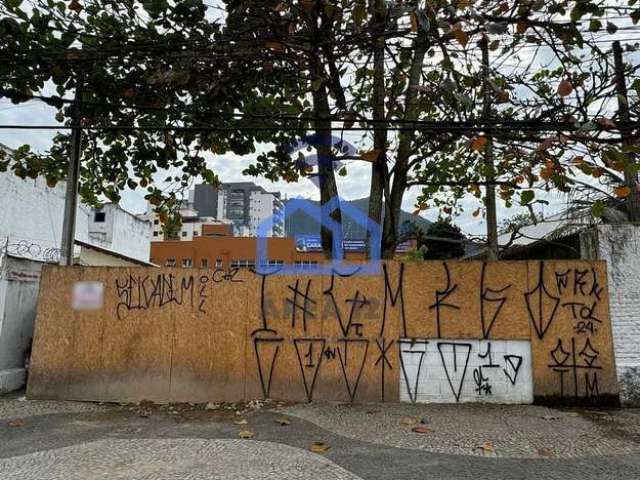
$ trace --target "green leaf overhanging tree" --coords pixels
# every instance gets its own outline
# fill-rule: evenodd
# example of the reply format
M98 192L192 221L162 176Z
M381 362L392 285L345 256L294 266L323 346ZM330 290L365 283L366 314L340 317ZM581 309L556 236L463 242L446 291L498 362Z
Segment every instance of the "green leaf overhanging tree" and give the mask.
M373 149L353 159L372 162L369 221L383 224L382 253L389 258L402 238L398 227L400 208L409 188L422 188L417 212L435 207L445 214L454 214L460 197L471 194L483 199L486 180L492 177L506 206L518 204L532 208L542 191L584 192L584 199L599 208L604 197L622 202L639 193L632 183L638 172L633 138L637 138L638 100L630 99L629 126L616 113L616 74L610 52L610 39L619 37L618 20L638 23L640 15L632 0L611 6L606 1L580 0L538 2L445 0L390 2L375 0L225 1L225 18L213 21L202 0L153 1L56 1L34 0L29 11L19 1L3 3L0 22L0 94L18 103L39 97L59 109L57 120L69 124L71 107L68 100L78 84L83 85L82 112L85 135L80 189L85 201L118 200L122 189L146 187L148 200L163 212L177 204L176 192L153 183L159 171L173 171L163 184L183 189L197 175L214 184L218 179L205 163L205 152L251 154L259 143L272 145L245 173L290 181L309 175L319 176L323 204L338 194L332 162L342 158L331 145L331 135L360 126ZM24 147L0 160L0 167L23 177L44 174L51 184L65 176L69 138L61 133L47 154L37 154ZM317 170L290 155L290 145L313 131L322 161ZM488 79L480 67L478 42L487 40L492 61ZM630 93L640 90L636 66L625 65ZM481 99L490 85L492 124L485 123ZM323 248L330 253L331 232L322 229ZM487 172L486 151L490 144L494 172ZM544 54L546 66L531 67ZM58 95L44 94L50 84ZM340 209L330 213L339 224Z

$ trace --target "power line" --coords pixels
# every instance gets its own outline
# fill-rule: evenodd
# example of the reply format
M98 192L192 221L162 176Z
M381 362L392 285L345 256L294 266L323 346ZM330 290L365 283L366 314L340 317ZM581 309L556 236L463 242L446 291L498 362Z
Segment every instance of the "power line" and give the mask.
M252 43L260 45L270 41L298 41L302 42L314 40L310 34L297 33L247 37L242 35L235 38L227 38L223 35L212 42L205 39L191 39L178 42L163 43L145 42L127 42L129 38L104 37L85 32L81 32L62 29L54 29L58 31L72 33L79 37L86 36L93 36L109 42L123 40L123 44L116 47L106 48L102 45L90 48L86 46L82 49L73 51L94 51L100 55L89 57L66 58L67 61L92 61L114 57L120 57L125 53L131 53L139 51L159 49L174 52L177 47L200 47L207 48L214 47L224 44L233 44ZM357 42L367 40L370 34L366 31L350 35L346 35L338 40L327 40L321 43L329 42L334 46L354 44L358 47ZM408 28L404 29L391 29L371 34L376 37L382 35L388 37L404 35L406 39L414 38L412 30ZM64 56L68 53L67 49L56 52L33 54L31 58L52 58L56 55ZM619 38L609 39L590 40L589 43L605 43L617 40L626 41L633 41L640 40L640 38ZM640 29L640 26L619 26L617 30L631 31ZM607 31L606 26L598 30L577 30L578 33L594 33ZM506 33L492 36L492 38L499 37L513 38L516 34ZM537 48L544 47L544 45L524 45L520 48ZM29 55L21 54L21 58L29 58ZM466 49L475 49L475 46L470 46Z
M244 119L259 120L306 122L311 122L319 120L328 120L332 122L351 123L364 123L373 124L380 123L407 124L412 126L421 125L443 125L452 126L457 125L466 127L487 124L479 119L475 119L463 121L432 121L420 120L386 119L379 120L360 116L351 119L347 119L334 115L328 117L285 115L279 113L263 114L250 114L229 112L205 112L191 111L187 110L188 105L181 105L179 110L169 107L158 107L150 105L128 104L120 104L105 102L99 102L87 100L76 102L82 105L106 107L117 109L129 109L145 111L145 110L169 113L196 114L203 113L230 120L240 120ZM73 105L76 100L56 96L32 95L31 98L48 104L60 102ZM496 119L488 126L500 124L512 124L518 121L518 126L534 128L542 123L537 120L518 120L510 119L501 121ZM575 125L569 122L559 123L555 121L554 126ZM0 90L0 94L10 96L11 92ZM617 125L629 128L633 128L618 121ZM594 120L602 117L594 115L590 118ZM549 126L553 124L547 122Z
M534 132L563 131L576 132L582 130L580 125L569 122L506 121L502 122L493 121L489 123L480 122L439 122L417 121L415 122L407 122L408 126L392 127L387 128L393 131L430 131L443 133L450 132L454 133L465 132L491 132L504 130L508 132L515 130ZM373 131L373 127L343 127L309 128L290 126L252 126L248 125L230 126L205 125L199 126L174 126L170 125L158 126L110 125L84 125L83 129L102 131L134 131L181 132L236 131L240 130L255 131L307 130L320 131ZM70 130L75 127L68 125L31 125L5 124L0 126L0 130ZM615 131L619 129L635 129L640 128L640 122L618 122L617 128L613 128L596 125L590 132L596 132ZM325 119L334 122L345 122L345 120L337 120ZM387 120L388 123L394 123L394 120Z

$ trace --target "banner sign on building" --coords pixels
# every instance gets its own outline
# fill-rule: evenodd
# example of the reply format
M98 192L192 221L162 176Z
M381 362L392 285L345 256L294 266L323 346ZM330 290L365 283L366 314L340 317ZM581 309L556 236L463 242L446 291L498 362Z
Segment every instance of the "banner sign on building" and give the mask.
M322 247L320 235L295 235L296 250L300 252L322 252ZM366 239L345 239L343 242L343 248L345 252L362 252L366 251ZM406 241L398 245L395 252L404 253L414 248L414 242L410 241Z

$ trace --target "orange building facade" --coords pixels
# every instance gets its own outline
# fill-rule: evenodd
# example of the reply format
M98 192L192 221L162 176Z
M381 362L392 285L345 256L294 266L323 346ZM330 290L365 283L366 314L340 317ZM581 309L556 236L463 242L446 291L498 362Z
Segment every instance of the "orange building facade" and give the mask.
M250 268L255 266L256 262L258 238L254 237L234 237L211 232L206 236L195 237L192 241L173 241L151 242L151 262L157 265L188 268ZM297 250L294 238L267 238L267 255L269 264L274 265L288 264L297 265L302 268L316 265L325 261L323 252L306 252ZM365 259L365 254L361 252L346 252L347 261L360 261Z

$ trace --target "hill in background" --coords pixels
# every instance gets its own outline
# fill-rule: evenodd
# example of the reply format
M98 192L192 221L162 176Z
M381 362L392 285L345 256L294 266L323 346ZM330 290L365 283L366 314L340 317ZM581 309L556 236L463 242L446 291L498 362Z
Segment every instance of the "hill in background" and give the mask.
M298 210L287 217L285 228L287 237L294 237L302 235L320 235L320 226L317 220L310 217L304 211ZM366 229L355 220L349 217L343 211L343 235L346 240L358 240L366 238ZM417 215L413 215L407 211L402 211L400 220L401 234L407 221L419 227L425 231L431 223L427 220ZM368 205L369 199L367 197L348 201L348 203L360 210L366 217L368 210ZM292 200L284 200L285 212L287 204ZM314 202L316 205L320 202Z

